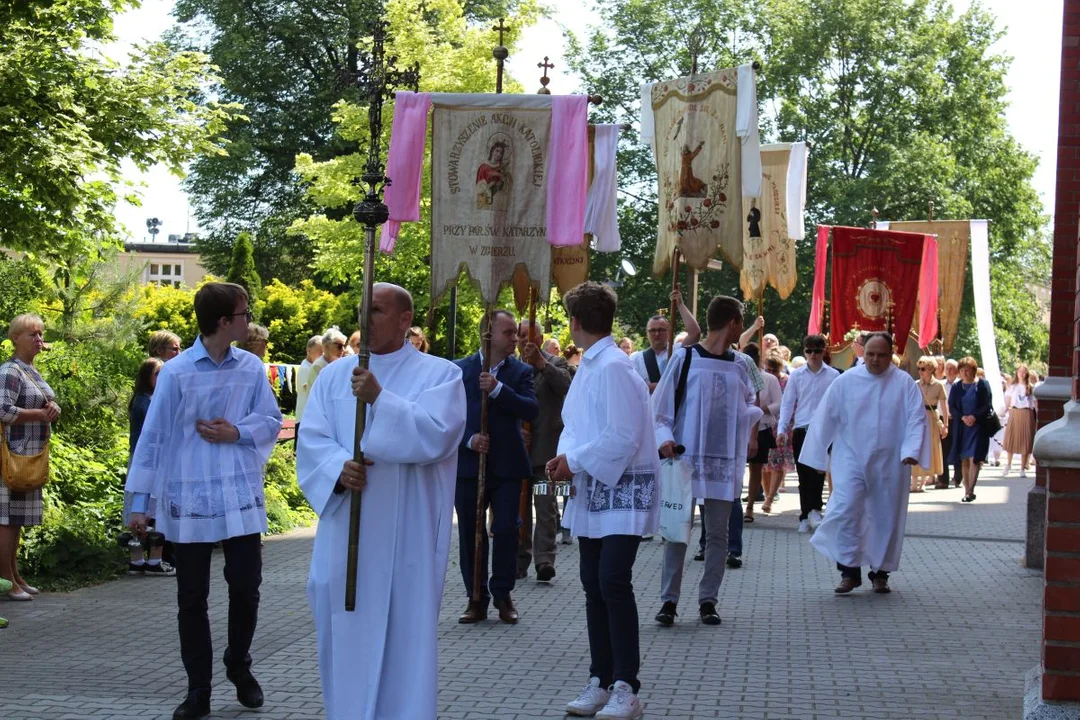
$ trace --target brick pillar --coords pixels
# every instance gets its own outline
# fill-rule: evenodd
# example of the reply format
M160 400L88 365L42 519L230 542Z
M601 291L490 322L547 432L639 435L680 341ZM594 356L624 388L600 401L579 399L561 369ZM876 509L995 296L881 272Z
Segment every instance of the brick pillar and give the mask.
M1078 218L1080 202L1080 0L1065 0L1059 123L1059 137L1051 311L1049 374L1045 392L1039 394L1039 428L1033 453L1038 463L1037 484L1029 498L1041 491L1045 503L1044 588L1044 614L1041 679L1038 696L1033 686L1025 699L1025 717L1080 717L1080 401L1080 280Z
M1077 255L1080 207L1080 1L1065 0L1061 69L1057 165L1049 355L1049 375L1037 391L1039 429L1062 418L1064 405L1072 397L1075 371L1073 363ZM1044 568L1047 470L1039 463L1035 475L1035 483L1028 495L1026 565L1032 568Z

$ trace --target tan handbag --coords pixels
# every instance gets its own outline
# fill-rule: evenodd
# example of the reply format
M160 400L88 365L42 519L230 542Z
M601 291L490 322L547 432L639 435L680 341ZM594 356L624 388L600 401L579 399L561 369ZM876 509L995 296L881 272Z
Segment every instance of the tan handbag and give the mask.
M13 492L27 492L38 489L45 485L49 479L49 444L47 439L45 446L42 451L34 455L19 455L11 451L8 445L7 436L4 426L0 423L0 471L4 484ZM19 369L37 387L36 382L20 368Z
M48 442L40 453L33 455L17 455L9 449L4 426L0 423L0 432L4 432L4 436L0 443L0 474L2 474L4 484L13 492L27 492L38 489L45 485L49 479L49 447Z

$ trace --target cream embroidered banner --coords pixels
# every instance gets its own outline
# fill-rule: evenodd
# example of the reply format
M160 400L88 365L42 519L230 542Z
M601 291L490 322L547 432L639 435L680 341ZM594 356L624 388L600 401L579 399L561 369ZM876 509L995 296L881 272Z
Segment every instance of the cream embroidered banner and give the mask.
M496 304L500 290L511 283L516 270L523 267L541 299L548 296L551 272L551 250L546 237L546 190L551 109L460 107L436 105L433 111L432 174L432 296L437 299L456 281L463 266L488 304ZM503 106L509 96L498 96Z
M743 227L743 263L740 275L740 287L746 300L756 300L762 295L766 286L772 284L782 299L786 299L794 288L797 280L795 246L789 212L802 213L802 203L798 202L805 194L805 143L765 145L761 147L762 181L760 198L742 198L743 208L747 214L747 222ZM800 158L792 157L800 152Z
M669 269L674 249L678 246L687 264L702 271L718 252L735 267L741 269L743 258L743 222L746 214L742 200L744 194L755 196L760 192L760 177L743 178L742 169L745 164L758 171L756 96L753 71L747 66L741 70L734 68L658 83L652 87L651 96L655 130L655 149L658 174L659 217L657 245L653 268L654 275L661 275Z
M957 333L966 276L971 227L971 220L947 220L943 221L914 221L892 222L889 226L893 230L937 235L938 241L939 275L940 292L938 305L940 312L940 330L943 343L942 353L946 355L952 352Z

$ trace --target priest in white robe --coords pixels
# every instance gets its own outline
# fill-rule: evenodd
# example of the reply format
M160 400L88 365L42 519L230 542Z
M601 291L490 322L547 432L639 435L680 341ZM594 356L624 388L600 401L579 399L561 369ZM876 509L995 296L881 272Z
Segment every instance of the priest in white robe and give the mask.
M899 567L908 507L910 466L929 463L930 442L921 393L909 375L892 365L893 339L888 333L870 333L864 344L864 364L842 374L828 389L815 414L798 461L815 469L827 469L830 444L833 487L824 521L811 539L813 546L836 563L841 573L841 582L834 592L846 594L862 584L861 566L869 566L874 592L889 593L888 575Z
M434 719L437 713L437 625L450 547L458 445L464 429L466 405L460 370L451 362L418 351L404 339L413 317L412 299L403 288L381 282L374 287L371 312L369 370L363 371L355 359L341 360L322 370L313 386L298 439L297 468L300 487L320 517L307 587L316 627L324 703L328 720ZM344 608L350 493L354 488L362 491L356 609L347 613ZM366 426L361 443L367 468L352 461L357 396L368 403Z

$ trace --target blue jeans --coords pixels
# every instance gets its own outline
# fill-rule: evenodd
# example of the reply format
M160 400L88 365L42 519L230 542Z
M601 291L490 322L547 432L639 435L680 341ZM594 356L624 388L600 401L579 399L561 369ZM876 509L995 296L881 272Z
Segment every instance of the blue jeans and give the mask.
M629 684L636 694L639 690L638 673L640 666L638 614L632 583L632 570L641 537L628 535L611 535L598 539L579 537L580 576L586 597L586 614L591 657L590 676L599 678L601 687L605 688L620 680Z
M481 558L483 579L480 600L486 605L492 595L496 601L507 600L515 586L518 548L520 481L516 480L487 478L485 494L486 498L485 507L492 507L494 515L492 530L493 534L490 582L487 574L489 545L486 518L484 522L485 532L481 533L482 551ZM467 595L472 599L477 514L477 488L478 482L476 478L457 478L455 505L458 519L460 567Z

